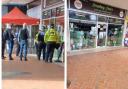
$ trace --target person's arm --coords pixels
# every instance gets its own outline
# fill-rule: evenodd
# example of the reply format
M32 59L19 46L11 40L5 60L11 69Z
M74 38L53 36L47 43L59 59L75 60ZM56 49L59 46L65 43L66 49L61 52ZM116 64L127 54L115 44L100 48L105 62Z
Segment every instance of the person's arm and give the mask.
M48 37L49 30L48 32L47 30L44 36L44 42L47 43Z
M27 33L27 37L29 40L29 34L28 29L26 29Z
M20 42L20 39L21 29L18 33L18 42Z
M56 31L57 37L56 36L57 42L58 43L62 42L61 41L61 39L59 38L61 38L59 33Z

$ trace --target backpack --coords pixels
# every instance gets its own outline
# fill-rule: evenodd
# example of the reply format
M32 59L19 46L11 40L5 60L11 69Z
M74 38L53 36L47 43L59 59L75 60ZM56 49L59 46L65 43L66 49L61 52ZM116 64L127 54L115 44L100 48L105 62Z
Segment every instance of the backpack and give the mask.
M23 40L27 40L28 38L27 29L23 29L25 30L21 30L20 35L20 39Z
M44 44L44 32L42 32L38 34L38 38L37 38L39 42L43 42Z

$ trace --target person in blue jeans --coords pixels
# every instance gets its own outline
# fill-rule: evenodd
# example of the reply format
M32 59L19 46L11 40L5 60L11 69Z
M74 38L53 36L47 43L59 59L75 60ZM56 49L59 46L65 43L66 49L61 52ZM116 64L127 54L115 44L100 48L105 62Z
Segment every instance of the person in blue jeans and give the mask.
M7 42L8 46L8 48L9 60L13 60L12 55L13 48L14 44L14 36L12 32L11 25L9 24L7 24L7 27L5 28L7 28L5 32L5 38Z
M15 34L16 42L16 56L19 56L20 50L20 43L18 41L19 32L18 30Z
M27 53L28 41L27 42L28 38L28 34L27 27L26 23L23 24L23 29L19 32L19 36L20 50L20 59L22 62L22 58L24 55L24 60L27 61Z

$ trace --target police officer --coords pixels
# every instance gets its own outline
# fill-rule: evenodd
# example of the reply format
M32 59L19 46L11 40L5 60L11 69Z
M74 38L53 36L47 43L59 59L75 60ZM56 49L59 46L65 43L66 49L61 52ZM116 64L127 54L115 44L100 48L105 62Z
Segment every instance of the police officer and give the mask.
M47 51L46 53L46 57L45 62L49 62L48 61L52 63L53 53L54 55L54 50L56 46L57 41L58 43L59 37L59 36L56 30L55 29L54 24L51 24L51 28L47 30L47 31L44 38L45 43L46 43L47 48L46 52Z
M60 35L60 37L59 37L60 39L59 39L60 40L58 44L59 44L59 48L58 48L58 57L57 57L57 60L55 62L63 62L60 60L60 58L63 52L63 49L64 49L64 32L62 32L62 34ZM63 59L65 59L63 58ZM64 61L64 60L63 61Z
M23 24L23 29L19 32L19 36L20 50L20 59L22 62L22 57L24 56L24 60L27 61L27 53L28 41L27 42L28 38L28 35L29 37L27 27L26 23ZM24 51L24 55L23 54Z
M9 24L6 25L5 37L7 41L8 46L9 60L13 60L12 55L13 48L14 44L14 36L12 32L11 25Z
M46 45L44 41L44 37L45 33L44 34L44 29L41 29L40 27L39 32L37 36L38 46L38 60L40 60L41 54L43 49L43 60L45 60L45 57Z

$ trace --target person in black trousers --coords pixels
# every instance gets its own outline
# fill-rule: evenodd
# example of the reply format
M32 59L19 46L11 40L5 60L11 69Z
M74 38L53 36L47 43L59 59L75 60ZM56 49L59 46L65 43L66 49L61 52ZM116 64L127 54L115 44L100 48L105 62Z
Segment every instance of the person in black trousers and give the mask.
M38 60L40 60L41 54L43 49L43 60L45 60L45 55L46 49L46 45L44 41L44 35L45 35L44 31L40 29L38 34L37 35L38 47Z
M6 40L4 32L4 28L2 28L2 59L6 58L4 55L5 50Z

